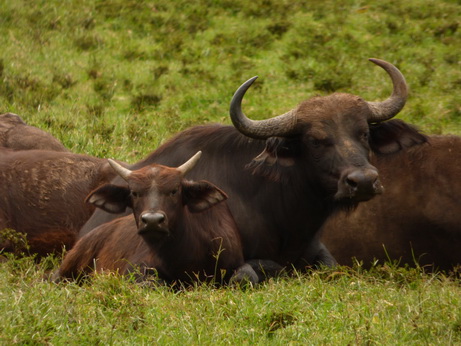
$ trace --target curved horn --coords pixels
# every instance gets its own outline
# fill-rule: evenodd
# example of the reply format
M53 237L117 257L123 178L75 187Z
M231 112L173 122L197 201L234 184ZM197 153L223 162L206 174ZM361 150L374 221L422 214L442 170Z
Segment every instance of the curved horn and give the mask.
M295 133L296 117L294 110L292 110L284 114L265 120L255 121L247 118L241 109L242 100L246 92L257 78L257 75L241 85L235 93L231 101L230 108L230 114L233 124L238 131L249 137L257 139L266 139L275 136L280 136L280 137L293 135Z
M383 68L390 76L393 84L393 91L391 96L387 100L380 102L367 102L372 112L372 116L368 118L368 123L381 122L390 119L396 115L405 105L408 94L408 87L402 73L392 64L383 60L370 58L369 61Z
M108 161L112 168L125 180L127 180L131 174L132 172L132 171L122 166L113 160L112 159L108 159Z
M202 153L201 151L198 151L195 155L191 157L188 161L181 165L182 166L177 167L177 170L180 171L183 176L189 171L193 168L200 158Z

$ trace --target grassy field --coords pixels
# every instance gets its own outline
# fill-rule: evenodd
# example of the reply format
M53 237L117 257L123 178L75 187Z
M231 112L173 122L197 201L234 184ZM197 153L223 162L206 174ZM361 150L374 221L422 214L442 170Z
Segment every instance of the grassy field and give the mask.
M405 75L411 91L406 107L398 116L431 134L461 134L461 3L456 0L361 1L215 0L183 1L85 0L43 1L0 0L0 112L16 112L28 123L49 131L75 152L135 162L177 132L192 125L212 122L229 123L228 110L232 94L243 81L255 75L260 77L246 96L244 110L251 118L262 119L285 112L307 97L339 91L357 94L370 101L385 99L391 91L390 79L382 70L366 60L371 56L393 62ZM163 287L153 289L139 286L129 280L110 275L100 275L89 284L79 286L71 284L55 285L42 280L44 272L56 266L57 259L49 258L37 265L29 258L5 261L0 267L0 343L5 344L211 344L461 344L461 291L459 279L423 273L418 269L399 269L392 266L378 267L370 271L342 268L274 280L248 290L218 289L202 286L177 293Z
M171 344L175 345L196 344L274 344L334 344L338 345L357 344L413 345L432 344L457 344L461 343L460 281L440 275L427 275L416 269L402 269L384 266L363 273L359 268L352 269L344 268L315 271L311 273L287 278L272 279L256 288L244 290L229 288L216 289L203 285L178 292L165 287L141 287L130 280L112 275L99 275L83 286L72 284L56 285L42 280L43 272L55 264L50 258L36 268L30 259L5 262L0 268L2 283L0 290L1 340L3 344L91 344Z

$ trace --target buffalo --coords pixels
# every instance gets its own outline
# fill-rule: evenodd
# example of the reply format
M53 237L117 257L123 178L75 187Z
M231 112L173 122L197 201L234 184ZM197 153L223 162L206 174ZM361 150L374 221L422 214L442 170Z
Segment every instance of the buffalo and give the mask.
M461 263L461 138L454 136L429 136L428 143L405 150L395 155L375 157L374 165L379 169L381 178L386 190L384 194L348 213L340 213L326 222L323 231L322 239L341 265L354 265L356 261L367 268L375 263L382 264L389 261L402 265L417 265L430 270L441 270L448 271Z
M408 90L405 79L399 70L390 63L376 59L369 59L387 72L393 82L393 92L389 98L380 102L368 102L357 96L344 93L334 93L327 96L310 98L286 113L267 120L255 121L246 117L241 108L242 99L256 78L249 79L235 93L231 101L230 114L234 127L216 124L193 127L182 132L164 144L142 161L130 166L133 171L154 163L175 167L199 150L203 150L203 158L190 175L191 179L205 179L223 189L229 196L228 203L241 234L245 261L261 259L272 261L277 264L301 269L315 264L335 265L335 260L319 239L319 231L325 221L338 210L353 209L361 202L367 201L384 192L377 168L370 163L370 157L395 154L399 151L425 142L426 138L414 128L399 120L391 120L403 107L407 98ZM81 237L98 226L119 216L97 209L80 232ZM114 183L123 184L123 179L117 177Z
M40 129L25 123L18 115L12 113L0 114L0 147L3 147L18 150L29 150L34 149L60 151L69 151L61 142L50 134Z
M116 175L106 160L72 153L41 150L27 150L17 151L0 147L0 230L11 229L26 235L30 249L30 253L36 253L40 256L55 252L59 252L63 246L70 248L75 242L78 232L94 211L95 207L84 202L88 193L103 183L113 179ZM14 251L14 244L9 240L0 238L0 249L7 251Z
M82 237L66 255L59 269L54 275L54 280L76 279L93 270L101 271L108 270L126 274L135 269L143 277L155 270L161 280L170 283L177 281L185 283L213 281L220 283L228 282L234 271L244 264L242 245L236 224L225 201L228 197L221 189L206 181L191 181L184 178L197 162L201 154L200 151L177 169L155 164L149 165L134 171L125 168L113 161L109 161L113 168L128 186L105 184L89 194L86 201L110 213L122 213L128 206L133 210L132 214L104 224Z

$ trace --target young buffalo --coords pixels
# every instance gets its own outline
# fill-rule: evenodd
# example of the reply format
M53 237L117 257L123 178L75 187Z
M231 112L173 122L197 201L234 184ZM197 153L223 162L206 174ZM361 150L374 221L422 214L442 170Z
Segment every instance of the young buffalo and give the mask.
M202 153L200 151L178 168L172 168L156 164L132 171L123 167L111 160L108 160L116 172L128 183L128 187L106 184L95 190L86 198L88 202L110 213L120 213L132 207L133 213L100 226L81 238L74 247L65 257L61 266L54 276L55 281L63 278L74 279L93 270L101 271L108 270L126 274L136 268L144 275L154 269L162 280L171 283L177 280L188 283L213 279L217 282L225 282L229 280L234 270L243 265L243 254L240 237L234 220L226 203L219 203L227 199L226 193L207 181L189 181L184 179L185 174L195 165Z

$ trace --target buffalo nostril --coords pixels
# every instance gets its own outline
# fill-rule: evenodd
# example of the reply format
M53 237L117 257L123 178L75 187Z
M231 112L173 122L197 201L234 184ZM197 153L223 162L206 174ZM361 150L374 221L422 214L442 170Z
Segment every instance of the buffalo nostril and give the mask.
M162 213L146 213L141 216L141 221L146 224L149 225L158 225L162 224L165 220L165 215Z
M345 181L346 184L354 189L356 189L358 185L358 182L348 177L347 177Z

